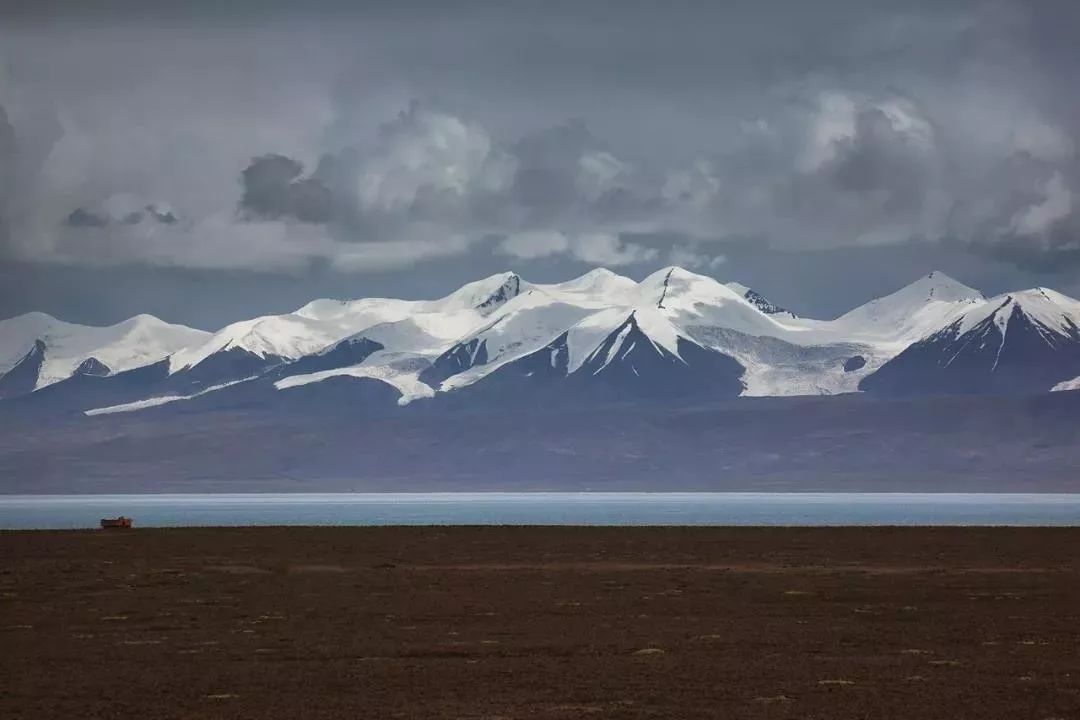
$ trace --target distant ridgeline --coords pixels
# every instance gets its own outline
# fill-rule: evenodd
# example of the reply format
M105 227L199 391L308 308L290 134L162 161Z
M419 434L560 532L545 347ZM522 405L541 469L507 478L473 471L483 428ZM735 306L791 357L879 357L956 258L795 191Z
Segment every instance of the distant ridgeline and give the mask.
M76 326L36 312L0 322L0 413L74 414L95 418L127 412L197 411L224 408L399 413L401 408L582 407L612 402L686 405L741 396L790 396L853 393L897 398L937 395L1019 395L1080 388L1080 301L1041 287L988 298L937 271L831 321L801 318L752 289L671 266L637 282L601 268L560 284L533 284L510 272L470 283L445 298L427 301L378 298L314 301L290 314L257 317L208 333L141 315L110 327Z

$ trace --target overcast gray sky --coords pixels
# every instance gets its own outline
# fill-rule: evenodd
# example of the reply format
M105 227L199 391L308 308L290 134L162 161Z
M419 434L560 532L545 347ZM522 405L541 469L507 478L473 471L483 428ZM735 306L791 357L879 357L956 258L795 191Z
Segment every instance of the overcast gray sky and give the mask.
M1040 283L1080 295L1080 95L1074 90L1080 69L1080 4L1067 0L647 2L212 2L0 2L0 317L38 308L80 322L112 322L141 311L208 328L257 313L286 311L317 296L438 296L467 280L510 267L539 281L566 278L600 264L638 278L668 263L743 282L808 315L830 316L936 268L991 293Z

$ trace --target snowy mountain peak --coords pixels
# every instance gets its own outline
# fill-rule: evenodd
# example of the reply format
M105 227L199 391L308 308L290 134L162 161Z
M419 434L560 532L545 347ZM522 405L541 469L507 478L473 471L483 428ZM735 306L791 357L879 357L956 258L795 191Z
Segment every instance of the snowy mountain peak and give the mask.
M890 294L871 301L843 315L832 323L837 329L866 337L878 337L902 344L912 342L938 329L957 313L986 302L982 293L959 282L939 271L935 271Z
M503 282L485 299L475 307L480 313L485 315L489 314L520 294L522 290L522 279L515 273L511 272L505 274Z
M665 275L677 279L700 279L704 278L712 280L711 276L704 275L690 270L684 267L676 265L669 265L653 273L655 275Z
M983 293L969 287L940 271L935 270L898 291L887 297L892 297L902 293L906 296L914 298L920 297L928 301L933 300L947 302L978 300L984 299Z
M598 267L587 272L575 280L579 281L597 279L616 278L624 277L606 268ZM572 280L571 282L576 282Z
M67 324L46 313L33 311L4 320L0 320L0 341L7 341L11 336L20 334L25 335L42 334L54 327Z
M613 329L604 340L586 355L580 367L594 375L601 373L613 363L626 358L636 351L643 349L647 346L656 352L682 361L679 355L679 333L661 314L649 309L640 309L631 312L620 325ZM572 371L578 369L571 366Z
M85 326L64 322L44 313L34 312L0 322L0 375L11 371L23 360L25 355L35 350L40 357L36 362L31 390L66 379L82 370L92 370L94 374L107 374L149 365L184 347L207 337L208 333L183 326L170 324L150 315L138 315L111 326Z
M1051 289L1043 287L1037 287L1026 290L1020 291L1008 294L1016 301L1022 303L1048 303L1056 305L1066 309L1074 309L1080 306L1080 302L1061 293Z
M711 277L698 274L676 266L670 266L648 276L640 284L640 301L642 305L651 305L660 309L691 309L695 303L713 303L720 301L745 302L740 295Z
M674 355L679 356L679 338L686 339L677 327L663 314L649 307L635 309L629 320L656 348L663 348Z
M0 322L9 323L15 322L28 323L58 322L57 318L44 312L36 311L32 311L7 319Z
M488 314L515 297L523 291L527 286L516 272L508 271L466 284L437 303L443 310L476 310L484 314Z
M122 326L145 326L143 325L158 326L169 324L153 315L144 313L140 313L129 318L118 324Z
M796 341L803 342L808 338L803 329L787 324L791 317L767 314L734 290L711 277L697 274L678 267L672 267L650 275L640 284L638 308L650 307L660 312L681 328L721 328L754 336L789 337L793 332L803 336Z
M1080 302L1055 291L1044 288L1035 288L1005 294L989 299L983 304L964 313L958 330L962 334L991 318L996 326L1004 332L1014 318L1023 318L1059 335L1071 336L1075 335L1080 324Z
M15 362L14 366L4 373L0 373L0 398L13 397L30 393L36 388L41 369L45 361L46 345L42 340L37 339L29 351Z
M613 285L624 285L628 282L635 285L635 281L604 268L596 268L576 278L558 284L557 287L570 291L602 290Z
M293 359L322 349L337 338L323 327L326 323L308 319L297 315L282 315L261 317L230 324L202 342L188 346L170 356L170 374L194 367L217 353L231 351L240 351L262 359Z
M782 315L791 319L797 319L798 315L782 307L774 304L765 297L753 289L740 283L732 281L724 284L731 290L742 297L748 302L766 314L771 315Z
M951 304L954 312L940 319L937 327L907 347L860 383L860 388L872 392L897 395L943 392L951 393L1022 392L1046 391L1074 378L1080 370L1080 302L1041 287L1001 295L985 300Z
M672 283L691 283L703 281L720 284L714 278L704 275L696 273L679 266L668 266L657 271L651 274L642 281L642 285L651 285L661 281Z
M770 315L781 315L793 319L798 319L797 315L789 310L775 304L751 288L744 295L745 299L764 313Z
M591 314L570 328L567 338L569 353L568 371L573 373L589 361L607 340L618 339L611 347L617 347L630 332L644 337L650 345L677 356L679 338L683 336L673 323L657 308L643 305L628 311L624 308L612 308Z
M614 304L634 304L638 293L638 283L631 279L603 268L596 268L579 277L560 283L533 286L555 300L594 307L604 307Z

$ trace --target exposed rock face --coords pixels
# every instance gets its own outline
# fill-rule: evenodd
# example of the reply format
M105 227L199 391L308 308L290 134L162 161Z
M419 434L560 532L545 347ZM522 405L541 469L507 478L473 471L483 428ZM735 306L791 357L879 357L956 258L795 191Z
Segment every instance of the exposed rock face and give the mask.
M10 398L31 393L36 388L41 369L45 359L47 347L43 340L38 339L34 342L34 347L10 370L0 378L0 398Z

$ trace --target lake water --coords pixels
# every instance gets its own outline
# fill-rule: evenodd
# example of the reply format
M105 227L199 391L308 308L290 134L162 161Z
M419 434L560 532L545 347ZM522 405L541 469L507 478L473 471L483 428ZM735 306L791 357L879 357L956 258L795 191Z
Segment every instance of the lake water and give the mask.
M99 518L123 515L135 518L136 527L291 525L670 525L696 526L719 525L825 526L846 525L971 525L1080 526L1080 494L728 493L337 493L333 494L285 494L0 496L0 529L84 528L97 526Z

